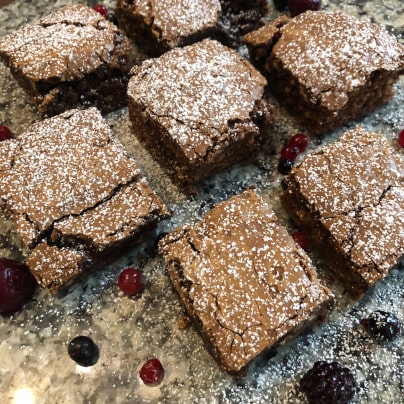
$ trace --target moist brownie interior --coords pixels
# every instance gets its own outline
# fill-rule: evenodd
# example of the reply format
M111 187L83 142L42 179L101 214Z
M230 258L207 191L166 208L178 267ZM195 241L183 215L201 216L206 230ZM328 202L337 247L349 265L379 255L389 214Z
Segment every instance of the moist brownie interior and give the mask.
M282 204L292 218L311 238L313 244L327 261L330 267L341 280L352 297L359 298L380 279L387 275L390 269L398 263L404 252L404 160L389 144L383 135L366 131L359 126L354 129L345 133L333 144L308 154L301 163L294 167L283 183L285 189L281 196Z
M168 212L161 200L148 185L135 162L127 153L96 108L85 110L71 110L36 124L16 138L0 143L1 168L0 185L0 196L5 214L14 221L16 231L27 249L27 263L39 283L53 290L67 283L84 270L106 264L117 257L122 251L140 241L153 229L160 218L166 217Z
M223 370L236 377L244 374L250 361L265 350L269 350L300 332L306 327L325 318L325 307L331 298L331 292L320 283L310 260L304 251L297 245L271 209L254 191L250 189L216 206L199 222L193 226L187 225L176 229L160 241L159 250L165 260L171 280L197 330L201 335L208 348Z
M247 34L244 38L252 60L267 76L270 90L297 120L314 134L320 134L333 130L362 117L390 99L393 94L392 86L404 69L404 48L393 35L378 26L349 15L319 11L308 11L292 19L282 16L254 32Z
M72 108L95 106L103 112L109 112L126 105L126 90L131 63L130 56L131 46L129 41L116 26L105 19L101 14L86 6L80 4L65 7L41 19L35 24L27 25L0 39L0 58L10 69L13 76L19 84L34 101L40 113L45 117L52 116Z

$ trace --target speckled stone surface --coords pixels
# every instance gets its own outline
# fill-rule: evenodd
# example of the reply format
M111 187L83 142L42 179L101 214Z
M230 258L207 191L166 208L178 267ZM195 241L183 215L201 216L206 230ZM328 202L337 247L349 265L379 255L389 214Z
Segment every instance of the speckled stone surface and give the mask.
M359 321L373 310L380 309L392 312L404 323L404 273L402 264L381 281L358 302L350 300L340 284L330 276L324 264L309 250L321 277L336 295L336 302L327 322L308 331L279 349L274 357L262 356L254 361L246 378L235 381L221 372L192 327L181 329L177 322L183 310L170 284L162 258L155 254L154 240L150 240L115 263L54 296L38 288L34 300L22 311L10 317L0 317L0 401L6 403L283 403L307 403L299 388L299 379L318 360L334 360L350 368L357 382L357 390L352 403L402 403L404 394L404 335L387 344L376 343L360 329ZM259 155L259 164L235 168L202 183L197 195L190 198L178 190L131 133L127 109L105 116L112 128L146 175L150 184L174 213L171 219L161 224L158 231L166 232L186 223L195 223L217 203L252 186L273 208L286 225L292 228L279 204L282 177L276 170L279 153L285 140L303 128L297 126L282 109L277 115L272 143ZM322 9L344 12L384 26L404 44L404 3L400 0L324 0ZM7 125L18 135L40 119L28 98L15 82L7 68L0 64L0 124ZM404 128L404 77L394 87L396 96L388 103L360 121L365 129L382 133L397 149L397 133ZM31 1L17 0L0 9L0 35L5 35L27 22L32 22L73 1ZM100 348L100 358L96 365L88 368L79 367L67 355L67 344L77 335L90 335ZM144 273L144 288L140 297L130 298L123 295L115 284L120 271L129 265L139 266ZM138 376L141 365L150 357L159 357L165 369L164 381L157 387L146 387ZM19 258L20 253L8 228L9 224L2 219L0 223L0 256ZM359 122L354 123L319 138L311 137L310 149L329 143ZM270 1L268 19L279 15ZM113 1L107 1L108 8L113 9Z

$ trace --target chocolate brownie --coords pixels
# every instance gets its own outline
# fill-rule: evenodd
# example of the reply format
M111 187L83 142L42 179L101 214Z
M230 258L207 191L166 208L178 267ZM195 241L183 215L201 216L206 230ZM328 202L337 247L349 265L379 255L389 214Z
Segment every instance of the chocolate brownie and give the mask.
M10 69L13 76L19 84L34 101L40 113L45 117L53 116L68 109L95 106L103 112L110 112L126 104L126 91L129 70L131 66L130 56L131 46L129 41L114 24L108 21L99 13L83 4L65 7L41 19L35 24L27 25L8 35L0 38L0 58Z
M151 55L157 56L168 50L193 43L209 36L216 31L221 9L219 0L150 0L146 1L118 0L115 9L115 13L120 25L129 37L145 52Z
M141 241L155 226L158 220L167 215L167 210L161 200L148 185L134 160L130 158L96 108L84 110L71 110L36 124L18 137L0 143L0 196L5 214L14 221L17 234L27 248L27 264L40 285L55 290L85 271L108 263L128 248Z
M360 127L342 134L339 140L330 145L306 155L303 161L294 167L283 183L285 189L281 195L281 203L292 218L311 238L313 244L323 256L353 298L358 298L386 274L400 259L404 252L404 157L396 152L381 134L367 132Z
M263 144L274 118L273 107L265 102L262 97L267 81L252 65L233 50L211 39L205 40L186 47L174 49L157 58L147 60L132 69L128 89L128 104L130 117L136 134L152 153L172 174L177 183L185 188L203 179L238 162L253 159L257 148Z
M159 251L164 257L170 278L197 330L201 335L208 348L223 370L236 377L245 374L250 361L266 350L272 349L316 322L324 320L327 313L327 306L332 298L331 292L321 284L308 256L294 241L272 210L254 191L250 189L217 205L200 221L192 226L186 225L171 232L159 241Z
M292 19L283 16L244 37L253 63L260 67L267 76L270 90L298 121L314 134L320 134L336 129L369 113L393 96L392 86L404 69L404 46L397 42L396 38L385 30L371 23L362 21L355 17L338 13L331 13L320 11L308 11Z

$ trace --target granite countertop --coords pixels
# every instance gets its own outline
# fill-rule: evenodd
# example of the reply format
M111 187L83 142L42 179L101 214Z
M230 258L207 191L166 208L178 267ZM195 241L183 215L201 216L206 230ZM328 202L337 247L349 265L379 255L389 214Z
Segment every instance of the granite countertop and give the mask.
M298 381L316 360L336 360L350 368L356 378L357 391L352 403L402 403L404 395L404 335L388 344L375 344L361 332L358 321L376 309L391 311L404 323L404 308L403 301L404 277L403 264L394 270L358 302L351 301L336 280L330 285L336 295L336 304L327 322L308 331L280 348L273 357L261 357L253 363L246 378L236 381L221 372L192 327L181 329L178 324L182 309L168 279L161 257L146 243L106 268L54 295L39 289L26 309L10 317L0 317L0 402L21 404L38 403L270 403L302 403L307 402L298 388ZM253 185L280 216L284 217L278 201L281 177L276 170L277 156L284 140L300 130L282 110L277 117L272 154L261 155L257 165L235 168L204 182L196 196L191 198L181 193L161 171L157 164L130 133L128 114L126 108L106 116L114 131L145 172L151 185L174 213L171 219L160 225L159 231L168 231L179 225L199 219L217 203ZM400 0L323 0L323 10L344 12L381 25L396 35L400 42L404 42L404 2ZM7 125L16 133L20 133L40 119L28 98L16 84L7 68L0 64L0 124ZM51 1L0 1L0 35L5 35L25 23L34 21L50 12L74 1L61 0ZM395 86L395 97L388 103L360 121L364 128L380 132L392 141L404 127L404 77ZM85 369L77 365L67 355L67 344L77 335L90 335L100 348L100 358L96 365ZM128 265L138 266L144 272L145 286L140 298L127 298L116 287L117 275ZM140 366L150 357L159 357L165 369L165 378L158 387L146 387L138 376ZM6 220L0 219L0 256L17 257L19 253L10 242ZM311 139L311 148L316 148L336 138L353 124L325 136ZM329 276L316 257L312 256L322 278ZM269 19L279 14L269 2ZM112 10L114 1L105 1Z

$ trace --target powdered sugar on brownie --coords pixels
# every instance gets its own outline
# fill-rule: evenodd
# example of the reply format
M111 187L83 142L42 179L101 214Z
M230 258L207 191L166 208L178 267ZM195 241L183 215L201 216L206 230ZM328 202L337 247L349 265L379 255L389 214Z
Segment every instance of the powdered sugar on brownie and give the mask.
M404 252L404 160L389 144L385 137L377 133L367 132L359 127L340 135L339 140L306 156L302 162L293 169L286 181L287 188L283 195L285 207L299 225L306 226L320 250L329 258L330 264L347 282L353 289L351 293L355 296L355 291L361 293L385 275L397 263ZM353 282L352 277L362 280Z
M125 243L142 239L147 230L155 226L157 220L167 214L166 208L141 175L137 165L114 135L97 109L91 108L83 111L72 110L34 125L27 131L16 138L0 144L0 157L10 162L1 170L0 183L0 196L4 204L6 214L14 220L17 232L29 250L33 248L33 255L27 260L36 266L31 269L39 282L51 282L42 286L59 286L71 278L70 273L79 273L98 260L98 255L108 251L108 256L113 257L113 250ZM65 276L58 277L59 270L54 273L55 279L51 279L59 260L63 260L67 258ZM48 253L57 257L57 249L62 254L54 264L44 265L48 261L53 261L51 257L38 261L38 257ZM73 263L85 264L86 268L70 268ZM43 245L45 240L49 245Z
M272 50L275 56L290 70L293 75L303 82L306 87L310 88L314 97L320 97L325 104L332 101L338 104L344 104L350 92L366 83L372 73L386 71L394 71L404 67L404 47L398 43L395 37L382 28L375 25L341 13L313 12L309 11L292 19L280 30L281 36Z
M84 5L77 5L73 7L66 7L40 20L35 24L26 26L0 39L0 49L9 59L12 66L29 79L37 81L53 78L63 81L67 81L81 78L86 74L95 70L104 64L111 64L111 67L119 68L120 61L113 58L110 54L117 42L118 28L106 20L97 12ZM89 49L92 51L83 51Z
M166 41L171 48L177 46L180 39L193 35L199 31L207 29L208 27L215 28L220 14L221 8L218 0L207 0L202 1L198 0L144 0L137 3L135 9L144 19L146 23L151 25L152 32L158 32L159 41Z
M156 59L147 60L140 65L133 68L131 72L132 77L129 84L128 94L147 111L161 120L172 138L183 148L188 158L192 160L205 155L209 150L214 151L216 145L224 136L228 136L228 122L249 122L255 101L262 97L266 80L253 66L234 51L213 40L206 40L188 47L175 49ZM237 137L236 130L232 136Z
M192 227L188 226L175 230L160 242L160 251L166 260L171 278L191 316L202 326L201 334L207 338L220 365L230 373L235 374L244 368L250 360L264 350L274 346L296 327L312 317L330 296L330 292L319 283L309 258L294 242L271 209L251 189L218 205L199 222Z

